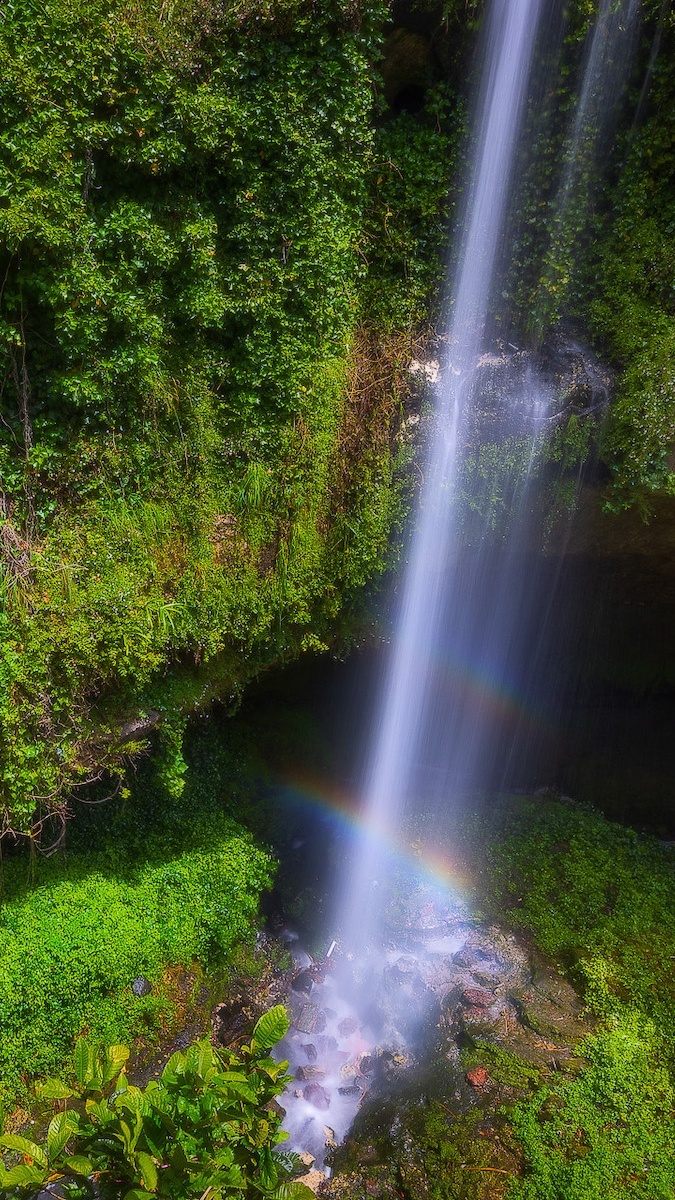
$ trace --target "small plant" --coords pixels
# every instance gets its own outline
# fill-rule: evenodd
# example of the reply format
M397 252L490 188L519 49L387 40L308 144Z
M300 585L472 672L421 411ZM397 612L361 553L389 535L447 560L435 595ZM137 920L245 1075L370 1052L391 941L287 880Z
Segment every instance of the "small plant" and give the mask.
M286 1062L275 1063L268 1051L287 1032L289 1023L284 1007L277 1006L259 1018L249 1043L236 1052L215 1049L206 1039L172 1055L159 1078L142 1089L129 1084L125 1070L130 1051L124 1046L97 1047L83 1039L77 1043L74 1058L75 1081L72 1086L56 1078L47 1079L36 1089L39 1097L59 1105L40 1144L13 1133L0 1137L0 1145L20 1159L10 1166L0 1160L0 1198L26 1198L58 1188L59 1194L74 1200L95 1195L103 1199L141 1200L148 1196L221 1198L257 1194L270 1200L302 1200L313 1195L303 1184L289 1181L299 1162L294 1155L275 1153L273 1149L287 1137L270 1105L288 1081Z

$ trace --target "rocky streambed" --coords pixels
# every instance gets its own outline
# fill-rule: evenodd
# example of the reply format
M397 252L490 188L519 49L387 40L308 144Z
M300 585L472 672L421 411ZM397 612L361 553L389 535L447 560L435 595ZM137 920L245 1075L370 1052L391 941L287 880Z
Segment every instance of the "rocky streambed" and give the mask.
M292 1025L276 1053L289 1061L294 1080L281 1099L290 1147L300 1154L307 1169L304 1180L317 1194L334 1197L397 1196L500 1196L519 1169L518 1152L509 1135L503 1109L554 1074L576 1072L582 1061L576 1047L589 1028L579 997L557 968L519 937L498 925L473 916L465 905L423 885L389 906L384 943L358 958L335 943L322 958L312 958L289 928L276 932L290 950L293 965L268 980L258 1001L285 999ZM233 1008L224 1023L225 1006L221 1006L214 1025L219 1041L234 1040L240 1031ZM460 1192L451 1190L454 1175L463 1181Z

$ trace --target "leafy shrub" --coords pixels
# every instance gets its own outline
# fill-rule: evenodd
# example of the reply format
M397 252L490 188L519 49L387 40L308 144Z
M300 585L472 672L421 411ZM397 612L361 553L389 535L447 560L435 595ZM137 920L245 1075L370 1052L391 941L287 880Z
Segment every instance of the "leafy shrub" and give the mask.
M57 1183L63 1196L78 1198L95 1194L111 1200L114 1196L137 1200L149 1195L177 1197L250 1195L251 1190L271 1200L300 1200L313 1195L304 1185L285 1182L296 1166L295 1156L274 1154L272 1149L287 1136L270 1105L290 1078L284 1074L287 1062L275 1063L268 1051L289 1029L285 1011L280 1005L260 1017L250 1043L236 1052L217 1050L205 1040L171 1056L158 1080L150 1082L144 1090L129 1084L124 1066L130 1051L118 1044L101 1051L85 1040L77 1043L74 1060L76 1081L72 1087L53 1077L40 1085L37 1094L60 1104L49 1124L43 1145L10 1133L0 1138L0 1145L24 1159L12 1167L0 1162L0 1197L28 1197Z
M197 957L206 968L224 961L235 946L249 937L256 919L260 891L270 883L271 859L239 826L215 811L202 821L194 811L182 820L187 848L171 847L172 837L178 840L180 829L174 821L162 855L148 831L145 855L141 844L130 848L107 846L44 865L39 886L24 894L17 877L20 863L6 864L7 897L0 911L0 1085L6 1094L16 1095L25 1077L59 1069L77 1035L87 1030L92 1037L118 1042L171 1020L171 1003L161 983L166 965L188 965ZM130 990L133 979L144 974L155 986L151 995L137 999Z

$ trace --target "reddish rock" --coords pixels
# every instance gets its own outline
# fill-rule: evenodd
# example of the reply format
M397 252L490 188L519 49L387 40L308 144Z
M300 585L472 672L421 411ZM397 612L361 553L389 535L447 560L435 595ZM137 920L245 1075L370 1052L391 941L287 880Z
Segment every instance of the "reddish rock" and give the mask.
M479 988L467 988L462 992L461 1001L464 1005L472 1007L484 1009L490 1007L494 1001L494 997L488 992Z
M311 1082L303 1090L303 1098L310 1103L316 1108L322 1111L326 1111L330 1106L330 1096L326 1089L316 1082Z
M322 1081L326 1075L326 1070L316 1066L310 1065L308 1066L298 1066L296 1073L296 1078L301 1081Z
M470 1085L475 1088L480 1089L484 1088L490 1081L490 1077L488 1071L484 1068L480 1066L466 1072L465 1078Z

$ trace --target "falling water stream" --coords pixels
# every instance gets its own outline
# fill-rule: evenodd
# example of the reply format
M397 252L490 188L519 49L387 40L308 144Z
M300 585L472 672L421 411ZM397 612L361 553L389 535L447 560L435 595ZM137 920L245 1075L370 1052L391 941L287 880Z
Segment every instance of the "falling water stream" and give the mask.
M447 973L468 936L460 899L410 874L408 917L398 930L387 908L391 898L383 883L394 868L392 855L407 808L422 787L429 807L494 783L496 764L508 760L508 747L498 743L493 717L494 698L519 704L522 712L536 703L536 681L554 598L526 555L537 533L538 519L533 498L534 465L555 410L554 387L514 348L494 348L487 341L488 316L499 282L510 203L523 162L519 150L546 0L491 0L484 22L481 81L473 139L473 169L467 193L447 337L448 349L424 471L424 481L403 577L400 602L362 795L362 828L338 896L334 924L339 943L334 958L317 966L296 944L297 979L292 1000L293 1027L279 1051L289 1057L297 1082L284 1101L292 1146L308 1150L322 1168L327 1147L342 1139L367 1088L374 1055L403 1055L429 1016L405 987L410 954L432 997L434 980ZM578 156L587 151L589 123L597 125L608 74L613 106L624 83L629 57L622 58L623 79L617 80L617 42L622 35L621 9L634 30L638 0L604 2L589 46L575 122L570 134L571 158L562 164L561 207L573 186ZM487 496L480 493L480 473L467 481L467 457L486 434L500 456L515 458L498 501L509 517L496 537ZM384 1017L376 1001L382 977L398 971L403 1006ZM467 535L458 498L470 488L470 555L458 550ZM508 381L495 404L490 399L490 382L497 373Z

